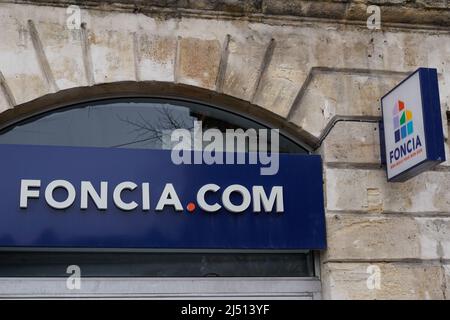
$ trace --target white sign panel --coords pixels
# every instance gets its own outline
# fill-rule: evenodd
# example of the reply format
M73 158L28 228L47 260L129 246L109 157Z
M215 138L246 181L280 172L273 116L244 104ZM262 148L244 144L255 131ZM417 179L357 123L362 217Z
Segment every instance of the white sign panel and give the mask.
M389 179L410 168L420 163L426 159L426 146L422 109L422 103L419 74L416 73L397 87L394 91L387 95L382 102L383 104L385 139L388 174Z

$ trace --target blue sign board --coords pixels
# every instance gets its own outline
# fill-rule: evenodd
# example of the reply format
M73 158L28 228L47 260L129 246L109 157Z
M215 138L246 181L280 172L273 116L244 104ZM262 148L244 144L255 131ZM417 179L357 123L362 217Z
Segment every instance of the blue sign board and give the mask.
M9 145L0 145L1 162L0 173L0 248L24 248L153 249L322 249L326 248L321 158L316 155L302 155L280 154L278 174L270 176L262 176L258 165L176 165L172 163L170 151L154 150Z
M388 181L399 182L407 180L445 160L444 141L439 94L437 73L436 69L420 68L404 80L381 99L383 120L380 127L381 157L383 164L386 164Z

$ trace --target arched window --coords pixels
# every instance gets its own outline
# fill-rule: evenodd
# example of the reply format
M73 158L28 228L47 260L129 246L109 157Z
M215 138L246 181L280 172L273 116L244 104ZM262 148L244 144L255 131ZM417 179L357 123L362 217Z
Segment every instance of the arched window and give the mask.
M0 144L16 144L91 147L170 149L170 131L177 128L192 129L193 121L201 121L204 129L216 128L223 132L227 129L259 129L269 127L244 116L217 108L197 103L167 99L133 98L119 98L79 104L44 113L16 123L0 131ZM309 277L314 276L313 252L237 251L187 251L177 252L160 250L156 251L125 251L91 252L74 250L58 252L44 251L24 251L0 251L0 276L67 276L66 271L67 265L74 264L80 265L84 276L131 276L176 277L227 276L258 277L265 276L294 277ZM280 153L308 153L307 149L290 138L280 134Z
M192 129L194 121L201 121L204 130L212 128L217 128L223 132L227 129L258 129L267 128L267 126L243 116L216 108L197 103L165 99L129 98L125 99L118 99L104 100L75 105L42 114L20 122L7 128L0 132L0 144L25 144L94 147L112 147L133 148L170 149L170 131L179 128ZM307 153L306 149L283 135L280 135L280 152L287 153Z

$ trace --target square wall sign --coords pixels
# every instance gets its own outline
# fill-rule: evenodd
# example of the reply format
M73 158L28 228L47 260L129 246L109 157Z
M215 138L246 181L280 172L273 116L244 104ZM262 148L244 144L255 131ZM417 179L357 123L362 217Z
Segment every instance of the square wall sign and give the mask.
M444 141L437 74L436 69L420 68L404 80L381 99L382 115L383 119L380 128L381 160L386 166L388 181L397 182L405 181L438 164L445 161Z

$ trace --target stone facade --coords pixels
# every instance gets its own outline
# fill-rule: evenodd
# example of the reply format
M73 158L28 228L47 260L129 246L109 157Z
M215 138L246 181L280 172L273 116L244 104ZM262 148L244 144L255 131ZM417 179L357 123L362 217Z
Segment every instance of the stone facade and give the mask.
M349 298L376 299L444 299L450 297L450 167L445 163L404 183L387 183L385 171L380 166L379 140L377 122L380 118L380 97L418 66L438 68L442 112L445 129L450 105L450 2L445 0L431 1L302 1L247 1L87 1L81 8L81 27L74 29L67 28L67 6L80 1L0 1L0 126L38 111L85 99L122 94L159 94L165 96L185 96L223 105L272 123L308 145L323 156L328 246L320 258L323 297L332 299ZM381 30L369 30L366 25L368 4L378 4L381 8ZM380 287L371 289L367 285L371 265L380 270Z

